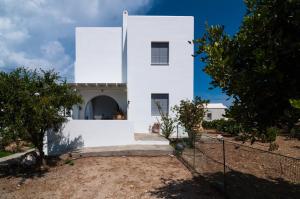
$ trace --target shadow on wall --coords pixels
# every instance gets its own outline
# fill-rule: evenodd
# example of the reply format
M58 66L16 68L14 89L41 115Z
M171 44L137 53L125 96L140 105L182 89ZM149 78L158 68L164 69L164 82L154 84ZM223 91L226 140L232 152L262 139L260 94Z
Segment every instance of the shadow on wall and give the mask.
M48 143L47 148L48 155L58 155L66 153L83 147L84 145L84 143L81 135L72 139L70 138L70 134L67 135L67 136L63 134L63 128L62 128L58 131L49 131L47 134L47 139Z
M285 198L290 199L299 198L300 192L300 184L294 183L289 182L282 179L265 179L249 174L239 172L235 171L231 171L226 173L226 182L227 186L226 190L227 196L224 197L223 180L223 173L221 172L211 173L197 176L190 180L176 180L162 179L164 185L150 192L152 196L163 198L224 198L239 199L268 198L272 199L277 198Z

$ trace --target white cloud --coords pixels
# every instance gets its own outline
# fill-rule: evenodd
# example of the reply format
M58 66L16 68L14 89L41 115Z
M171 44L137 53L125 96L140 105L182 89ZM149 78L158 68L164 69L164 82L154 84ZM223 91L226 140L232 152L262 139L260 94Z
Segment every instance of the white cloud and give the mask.
M61 73L62 76L66 76L71 80L73 77L74 48L74 32L76 26L121 26L122 10L127 9L130 14L141 13L145 13L151 8L152 0L53 0L49 1L43 0L0 0L0 69L6 70L18 66L49 68L54 68Z

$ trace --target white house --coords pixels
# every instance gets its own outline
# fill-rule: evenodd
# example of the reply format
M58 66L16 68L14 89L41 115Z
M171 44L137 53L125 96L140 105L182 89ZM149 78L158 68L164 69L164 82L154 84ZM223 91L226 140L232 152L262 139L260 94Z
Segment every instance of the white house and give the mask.
M226 111L227 107L221 103L209 103L205 105L206 114L204 119L207 121L210 121L220 119L225 119L224 115L225 113L225 109Z
M194 18L190 16L140 16L128 15L127 11L123 11L123 23L121 27L76 27L76 46L75 81L72 85L83 97L84 103L74 108L72 120L65 124L63 133L73 139L81 135L84 147L136 144L133 133L150 133L151 126L156 122L159 116L157 101L161 105L163 112L169 112L171 107L180 102L181 99L193 99L193 80L194 74L193 45L188 42L194 40Z

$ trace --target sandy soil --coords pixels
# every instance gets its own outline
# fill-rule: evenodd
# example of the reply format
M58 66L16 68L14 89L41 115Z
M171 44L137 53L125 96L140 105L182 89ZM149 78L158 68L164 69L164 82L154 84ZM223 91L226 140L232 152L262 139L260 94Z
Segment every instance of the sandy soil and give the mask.
M300 160L298 159L278 155L278 153L296 157L299 156L299 148L294 146L298 146L300 141L296 140L287 140L283 137L279 137L277 140L281 148L273 153L267 152L268 147L267 144L258 142L249 147L250 143L241 144L241 142L235 141L231 138L224 138L229 142L225 142L226 177L226 185L231 198L299 198L300 192ZM196 144L196 149L185 148L182 154L182 158L198 172L209 180L214 184L219 184L224 182L223 168L223 145L221 141L205 137L199 139Z
M163 157L102 157L84 158L75 160L73 166L66 164L59 166L51 167L49 171L40 176L32 176L31 178L18 176L8 176L0 178L0 198L81 198L222 198L219 194L206 183L204 179L193 178L191 174L177 158L168 156Z
M290 138L287 136L280 135L278 136L277 137L275 142L279 145L279 149L272 152L295 158L300 158L300 140L294 138ZM251 144L250 141L248 141L244 143L241 141L237 141L236 142L235 137L229 136L225 136L224 138L225 140L241 144L268 151L269 147L269 143L263 143L259 141L254 142L254 144ZM211 136L215 136L220 133L218 133L214 130L206 130Z

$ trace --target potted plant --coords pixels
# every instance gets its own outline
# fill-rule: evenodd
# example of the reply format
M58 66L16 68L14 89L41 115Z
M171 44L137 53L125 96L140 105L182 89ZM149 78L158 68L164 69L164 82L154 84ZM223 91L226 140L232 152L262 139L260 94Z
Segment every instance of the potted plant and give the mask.
M125 115L123 110L118 107L117 113L116 114L116 118L117 120L121 120L125 119Z
M154 123L152 127L152 133L160 133L160 123Z

